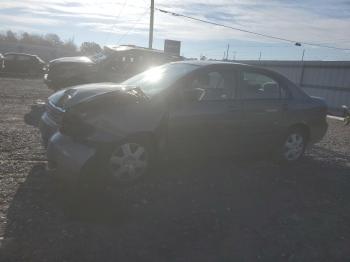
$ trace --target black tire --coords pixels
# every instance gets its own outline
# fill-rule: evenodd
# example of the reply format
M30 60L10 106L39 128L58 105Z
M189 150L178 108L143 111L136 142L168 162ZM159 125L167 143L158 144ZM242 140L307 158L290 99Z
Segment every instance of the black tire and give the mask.
M302 129L298 128L291 128L286 135L283 140L278 151L277 158L278 162L282 164L293 164L299 162L300 160L303 156L304 155L307 143L307 137L305 133Z

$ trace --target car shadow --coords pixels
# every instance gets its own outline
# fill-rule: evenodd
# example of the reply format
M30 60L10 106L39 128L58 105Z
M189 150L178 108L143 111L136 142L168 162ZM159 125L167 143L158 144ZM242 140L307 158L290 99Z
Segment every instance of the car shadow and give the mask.
M348 156L317 147L317 153L310 153L302 162L295 166L281 166L270 162L249 160L236 162L229 160L186 161L166 165L157 169L149 180L139 184L118 190L108 198L100 198L95 195L81 203L78 212L81 216L69 216L65 211L54 188L53 182L43 165L34 165L24 183L20 185L8 210L5 236L0 248L4 261L309 261L340 261L349 257L350 233L349 221L350 213L349 197L350 175L349 162L331 162L332 157L348 159Z
M44 74L45 73L37 74L20 73L6 72L0 72L0 77L3 78L10 78L27 79L38 79L43 78Z

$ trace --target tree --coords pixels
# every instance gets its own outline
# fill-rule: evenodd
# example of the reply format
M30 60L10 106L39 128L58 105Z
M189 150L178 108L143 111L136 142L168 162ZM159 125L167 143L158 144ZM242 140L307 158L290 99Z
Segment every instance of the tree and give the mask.
M74 43L73 39L69 39L68 41L64 42L63 47L67 52L72 53L76 53L77 51L77 47Z
M57 34L46 34L45 37L46 40L53 46L57 47L62 45L63 43Z
M6 33L6 40L9 42L17 42L17 38L15 33L14 33L10 30L9 29Z
M208 59L207 58L205 55L201 55L200 58L200 60L204 61Z
M102 51L100 45L94 42L83 42L80 47L80 50L82 54L87 55L93 55Z
M42 36L34 34L30 34L26 32L24 32L19 40L21 43L25 44L42 45L48 45L48 43Z
M42 35L25 32L16 34L10 30L2 34L0 31L0 44L6 43L5 47L9 45L16 44L15 50L18 52L34 53L40 55L44 57L48 57L51 59L63 55L68 56L72 56L77 55L77 47L74 43L73 39L69 39L65 41L61 40L57 34L50 34ZM51 49L52 52L49 55L47 51ZM9 51L13 51L12 49Z

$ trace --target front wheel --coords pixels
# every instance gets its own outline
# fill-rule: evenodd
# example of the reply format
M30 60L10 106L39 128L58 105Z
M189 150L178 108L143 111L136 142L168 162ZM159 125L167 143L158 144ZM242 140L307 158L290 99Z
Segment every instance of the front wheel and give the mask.
M152 150L148 144L144 142L134 141L126 141L116 146L110 155L108 163L109 174L114 181L119 184L127 184L136 182L140 180L145 177L148 172L151 165L152 154Z
M289 132L285 138L280 151L280 155L279 157L282 162L287 163L292 163L296 162L301 159L304 154L306 146L306 137L302 131L298 129L294 129Z

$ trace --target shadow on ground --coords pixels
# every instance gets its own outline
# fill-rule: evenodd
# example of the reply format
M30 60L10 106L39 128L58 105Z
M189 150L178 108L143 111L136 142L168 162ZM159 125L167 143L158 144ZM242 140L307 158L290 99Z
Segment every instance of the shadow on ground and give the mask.
M92 198L81 205L81 218L66 216L53 188L52 181L41 165L34 166L24 183L19 188L8 211L8 223L1 249L3 261L220 261L344 261L350 257L350 206L348 200L350 196L350 168L345 161L325 161L325 159L348 159L348 156L318 148L296 167L282 167L266 162L256 162L246 161L239 164L228 161L209 161L193 164L188 162L169 166L158 170L151 179L144 183L118 191L109 199Z
M4 72L0 72L0 78L10 78L27 79L42 79L44 75L45 74L36 74L22 73Z

